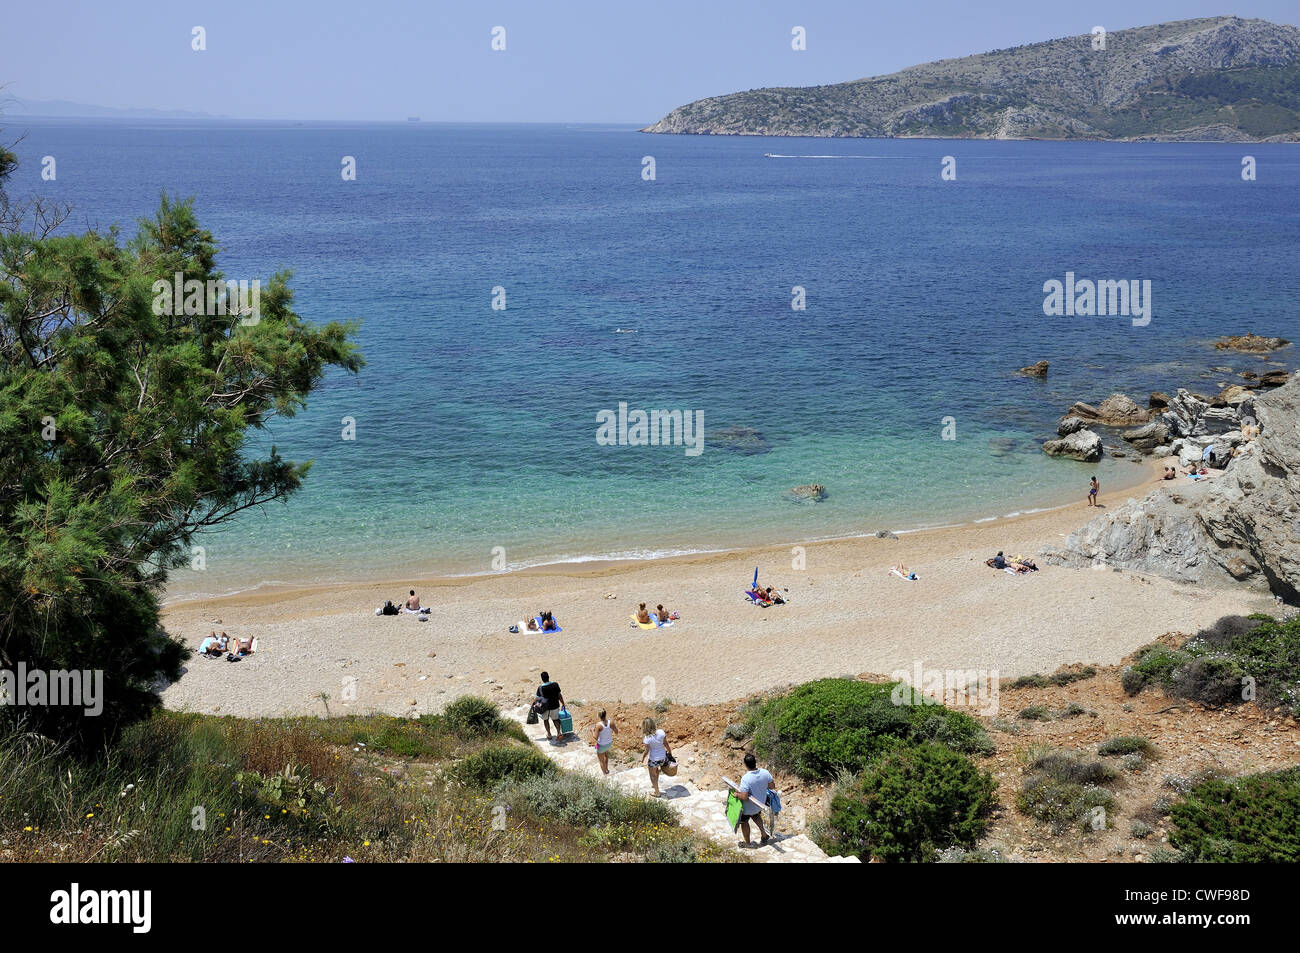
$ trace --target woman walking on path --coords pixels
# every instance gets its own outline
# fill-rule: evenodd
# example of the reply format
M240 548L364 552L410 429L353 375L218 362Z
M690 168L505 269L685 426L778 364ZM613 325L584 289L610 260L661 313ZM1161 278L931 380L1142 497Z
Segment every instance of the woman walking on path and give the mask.
M607 718L607 712L602 709L599 714L599 722L591 727L596 736L596 752L603 774L609 775L608 759L612 744L613 736L618 730L612 719Z
M654 719L647 717L642 724L644 750L642 760L647 762L648 771L653 790L652 796L657 798L662 796L658 785L660 770L667 762L672 750L666 740L664 729L657 729Z

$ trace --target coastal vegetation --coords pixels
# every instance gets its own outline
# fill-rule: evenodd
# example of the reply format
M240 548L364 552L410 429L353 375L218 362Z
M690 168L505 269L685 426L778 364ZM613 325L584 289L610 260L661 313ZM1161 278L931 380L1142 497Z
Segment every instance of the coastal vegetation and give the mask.
M1171 808L1170 815L1174 826L1169 842L1178 853L1166 859L1190 862L1300 862L1300 766L1284 770L1255 774L1233 779L1209 778L1195 785Z
M243 719L159 711L131 725L92 758L74 757L69 744L9 726L0 738L0 859L15 861L317 862L452 861L510 862L731 859L679 823L668 806L624 795L598 780L565 776L486 700L461 699L456 710L492 713L476 723L448 716Z
M1135 662L1120 676L1125 691L1134 696L1149 686L1158 686L1172 697L1186 699L1215 707L1252 700L1267 708L1281 707L1300 715L1300 615L1284 621L1260 613L1244 617L1228 617L1199 632L1177 648L1158 643L1141 648Z
M209 288L226 280L217 267L218 243L200 224L191 204L162 196L158 212L125 241L116 228L75 234L61 228L69 211L36 202L13 202L2 192L13 156L0 156L0 597L0 656L8 669L22 662L28 671L103 673L102 707L93 717L75 705L10 705L0 718L21 718L21 728L94 748L158 706L157 686L177 678L189 652L160 626L159 594L170 569L207 559L195 536L266 503L284 500L301 486L311 464L283 459L273 446L259 451L252 438L275 418L294 415L332 369L355 373L361 366L350 323L313 324L295 313L288 272L274 275L261 287L257 315L229 313L210 297L186 298L184 307L158 308L155 284Z

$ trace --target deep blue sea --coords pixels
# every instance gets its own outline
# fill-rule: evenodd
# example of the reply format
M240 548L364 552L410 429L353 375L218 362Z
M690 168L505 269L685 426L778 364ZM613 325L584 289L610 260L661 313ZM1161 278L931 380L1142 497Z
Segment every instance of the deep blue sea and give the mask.
M226 276L251 279L291 268L297 311L312 321L357 318L367 366L358 377L333 374L298 418L277 421L269 436L287 457L316 461L302 493L206 538L207 570L176 572L171 593L222 592L280 582L490 572L494 553L509 567L610 555L637 556L952 524L1081 499L1093 471L1105 487L1133 479L1133 462L1108 458L1095 466L1050 459L1037 448L1070 403L1124 390L1144 405L1149 391L1195 385L1211 390L1261 359L1213 352L1208 341L1225 332L1300 335L1300 146L781 139L650 136L614 126L73 121L15 118L0 122L23 162L9 193L46 195L73 204L67 228L123 226L155 211L161 191L195 200L201 220L219 239ZM596 415L623 402L633 409L700 411L705 430L757 427L769 450L747 455L708 439L697 457L678 446L599 446ZM1122 316L1045 318L1043 283L1077 277L1151 280L1153 317L1145 328ZM824 503L792 503L785 491L814 481L828 488ZM1043 358L1053 363L1046 382L1016 376L1015 369ZM1258 180L1242 181L1241 159L1256 156ZM956 157L957 180L940 180L944 155ZM56 157L57 180L40 179L44 155ZM341 179L342 156L356 157L356 181ZM805 288L806 311L791 309L793 286ZM654 156L656 179L643 179L643 156ZM355 440L342 440L344 416L355 419ZM505 311L492 308L495 287L505 288ZM941 439L949 416L957 439Z

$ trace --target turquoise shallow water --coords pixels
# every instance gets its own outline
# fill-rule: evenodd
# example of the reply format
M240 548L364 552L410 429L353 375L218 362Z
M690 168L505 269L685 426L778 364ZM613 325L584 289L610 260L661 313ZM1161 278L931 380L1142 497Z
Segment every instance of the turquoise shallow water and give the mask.
M23 169L15 186L73 203L71 226L130 224L155 206L160 190L190 196L225 248L220 264L231 278L293 268L299 313L314 319L360 317L367 367L359 377L333 376L297 419L277 422L270 436L288 457L317 461L302 494L207 538L207 571L176 573L171 594L230 591L268 583L491 571L494 552L507 567L608 555L639 556L945 524L1033 509L1081 494L1094 469L1106 486L1132 472L1126 460L1087 465L1048 459L1037 448L1070 402L1232 379L1210 367L1254 368L1259 359L1212 352L1210 338L1234 331L1297 335L1300 150L1281 145L809 140L646 136L621 127L21 121ZM598 446L596 416L625 400L631 408L700 411L706 429L756 427L769 450L746 456L711 440L697 457L678 447ZM1155 316L1145 328L1124 317L1045 318L1042 284L1069 271L1095 278L1151 280ZM789 502L785 490L811 481L826 485L830 497L817 505ZM1013 369L1043 358L1053 363L1046 382L1016 377ZM1241 182L1240 157L1257 156L1259 181ZM58 157L58 181L39 181L40 158ZM957 156L957 182L939 180L941 156ZM835 160L764 158L764 153L859 156ZM357 181L340 180L341 156L357 157ZM791 310L793 285L807 289L807 311ZM642 180L642 156L655 156L657 180ZM341 440L344 416L356 419L356 440ZM957 440L940 439L945 417L954 418ZM496 286L506 288L506 310L491 309Z

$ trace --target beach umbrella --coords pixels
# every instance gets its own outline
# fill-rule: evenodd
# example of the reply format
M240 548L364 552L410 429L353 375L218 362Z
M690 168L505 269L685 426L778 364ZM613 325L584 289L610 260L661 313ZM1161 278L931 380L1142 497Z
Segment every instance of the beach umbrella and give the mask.
M756 566L753 579L752 588L757 589L758 577L758 566Z

